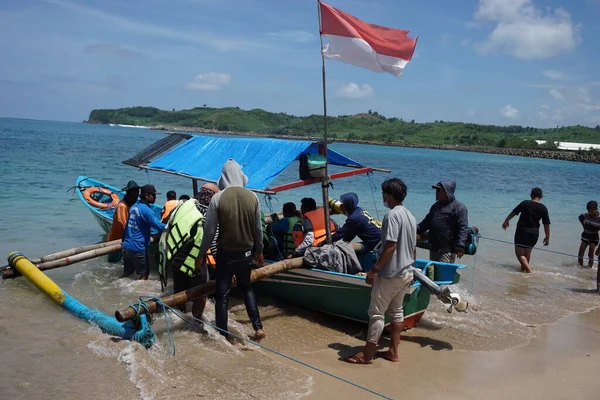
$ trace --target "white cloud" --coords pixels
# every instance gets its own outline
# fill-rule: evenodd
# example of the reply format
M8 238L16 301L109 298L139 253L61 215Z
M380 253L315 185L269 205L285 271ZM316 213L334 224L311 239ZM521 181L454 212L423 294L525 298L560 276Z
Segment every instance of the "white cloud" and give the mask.
M566 99L564 95L560 90L556 89L553 89L549 90L549 93L555 100L560 101L565 101Z
M449 44L452 42L453 38L453 36L449 34L445 33L440 36L440 44Z
M571 79L569 75L561 71L555 70L545 70L541 73L548 78L556 80L564 80Z
M576 96L578 100L584 103L591 103L592 99L590 94L587 89L583 88L584 87L579 87L576 92Z
M462 39L460 43L462 47L463 46L469 46L467 45L471 44L471 39Z
M110 43L99 43L95 44L89 45L84 48L85 53L111 56L126 59L136 59L143 58L144 54L140 52L133 50L128 49L118 44Z
M476 116L476 114L474 110L471 109L467 111L466 115L471 118Z
M548 8L545 12L533 5L533 0L480 0L475 16L476 20L490 20L497 24L485 42L479 46L481 51L486 52L497 50L521 59L541 59L551 57L574 49L580 41L579 26L574 24L569 13L561 8L557 8L552 11Z
M583 104L579 105L587 112L588 111L600 111L600 103L596 103L598 104Z
M219 90L229 84L231 80L231 75L224 73L219 73L211 72L209 73L196 75L193 80L186 85L186 88L193 90L212 91Z
M317 36L310 32L299 30L289 30L287 31L282 31L269 33L268 36L271 38L299 43L308 43L314 41Z
M506 106L499 110L505 117L511 119L515 119L519 117L520 111L512 106L511 104L507 104Z
M252 52L258 49L271 49L274 47L259 41L253 41L246 38L222 36L208 32L179 30L174 28L161 26L139 21L134 19L123 17L119 15L108 13L92 7L66 0L44 0L45 2L79 14L83 14L100 21L112 30L116 30L127 31L145 37L157 37L190 44L194 44L212 47L221 51L239 51Z
M524 87L536 88L543 89L559 89L564 87L563 85L544 83L537 83L523 82L519 84Z
M351 82L343 85L337 89L336 94L339 97L358 100L359 99L365 99L373 97L374 92L371 86L367 84L360 85L356 83Z

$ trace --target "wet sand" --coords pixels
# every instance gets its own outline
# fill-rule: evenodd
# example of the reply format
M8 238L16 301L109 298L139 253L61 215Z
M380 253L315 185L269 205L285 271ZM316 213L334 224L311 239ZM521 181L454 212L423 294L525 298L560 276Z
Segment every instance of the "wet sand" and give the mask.
M342 362L338 358L352 354L363 345L363 340L348 337L348 342L334 345L319 351L291 354L303 361L391 398L412 397L436 399L597 399L600 395L600 308L587 313L572 315L562 319L555 324L529 328L535 331L535 336L526 346L500 351L476 352L450 350L452 344L434 341L421 336L404 335L400 350L402 360L398 363L392 363L380 358L376 359L372 365L352 365ZM317 372L309 372L314 378L313 391L307 398L321 399L356 398L375 398L379 397ZM308 369L300 367L303 373ZM384 338L381 343L388 343Z

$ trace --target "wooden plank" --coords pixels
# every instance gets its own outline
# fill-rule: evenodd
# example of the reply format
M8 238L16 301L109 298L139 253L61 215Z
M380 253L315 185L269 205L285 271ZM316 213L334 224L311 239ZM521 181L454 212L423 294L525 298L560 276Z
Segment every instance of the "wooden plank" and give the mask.
M302 180L281 185L271 188L267 189L268 191L276 193L304 186L307 186L316 183L321 182L321 178L314 178L307 180ZM329 180L333 180L366 173L373 171L371 167L364 167L358 169L336 173L329 176Z

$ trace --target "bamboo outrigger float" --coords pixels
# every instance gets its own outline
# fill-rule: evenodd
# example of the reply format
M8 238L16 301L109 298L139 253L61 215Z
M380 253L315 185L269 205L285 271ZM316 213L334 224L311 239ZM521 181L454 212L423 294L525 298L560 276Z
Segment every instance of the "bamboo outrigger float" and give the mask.
M76 316L86 321L97 325L103 332L128 340L136 341L148 348L155 342L155 334L149 326L147 316L142 314L135 321L119 322L114 318L97 310L91 309L80 302L61 289L49 278L40 270L33 265L21 252L13 252L8 257L9 265L16 270L55 303L61 306Z
M121 239L114 241L85 246L68 250L29 261L41 271L53 269L69 265L94 258L108 254L117 251L121 250ZM9 268L2 271L2 279L13 279L22 275L19 271L9 265Z

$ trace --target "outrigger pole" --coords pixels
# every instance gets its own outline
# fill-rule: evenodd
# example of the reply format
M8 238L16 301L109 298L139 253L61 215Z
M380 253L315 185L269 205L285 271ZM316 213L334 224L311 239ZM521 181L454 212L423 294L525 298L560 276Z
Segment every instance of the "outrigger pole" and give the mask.
M318 0L317 2L319 25L320 49L322 64L322 82L324 125L324 136L322 144L319 147L319 153L323 155L327 161L327 135L328 131L327 118L326 85L325 62L323 52L322 26L320 6L320 1ZM328 201L329 200L328 189L330 183L329 179L327 162L325 162L325 172L324 176L321 180L325 224L326 234L326 243L331 245L332 241L331 238L330 215Z

